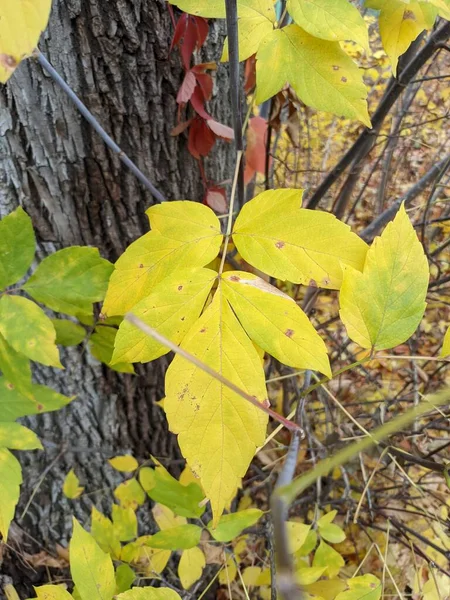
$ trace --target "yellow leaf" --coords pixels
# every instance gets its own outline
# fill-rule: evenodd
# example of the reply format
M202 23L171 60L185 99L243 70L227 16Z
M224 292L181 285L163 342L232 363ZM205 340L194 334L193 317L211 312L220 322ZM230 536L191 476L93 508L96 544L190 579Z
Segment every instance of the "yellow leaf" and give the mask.
M223 569L219 573L219 581L221 585L226 585L228 586L231 582L235 580L237 574L237 570L236 563L233 556L229 556L226 561Z
M181 600L180 596L174 590L167 588L159 588L145 587L143 588L134 588L118 595L116 600Z
M60 585L46 585L34 588L36 594L37 600L73 600L72 596L65 588Z
M401 0L366 0L366 6L376 10L380 10L379 21L380 33L384 49L389 57L394 75L397 73L397 66L399 57L407 50L410 45L424 29L431 29L437 16L437 9L430 4L423 2L410 2L406 3Z
M144 491L137 480L132 478L120 484L114 491L114 496L119 500L121 507L131 507L135 509L140 506L145 502L146 496Z
M120 542L116 535L116 532L110 519L97 510L93 505L91 515L91 534L104 552L111 554L116 558L120 558L121 548Z
M187 519L184 517L175 515L175 513L165 506L161 504L156 503L152 509L152 513L155 520L157 524L161 530L171 529L183 525L187 524Z
M302 547L306 540L312 526L294 521L288 521L286 525L291 553L295 553Z
M181 270L167 277L153 289L150 294L133 307L132 311L134 315L152 327L178 345L192 325L199 316L214 282L217 277L217 272L203 268L198 270ZM155 340L127 321L122 321L115 339L115 347L111 363L120 362L149 362L169 352L168 348Z
M358 270L362 270L368 246L343 223L329 213L301 208L301 190L281 189L263 192L244 205L236 221L233 232L233 239L240 254L248 262L260 270L276 278L302 284L334 289L338 289L343 281L342 265L349 265Z
M250 566L245 568L242 574L242 578L243 582L246 586L254 586L258 585L258 580L261 574L262 569L257 566Z
M73 469L71 469L66 476L64 481L63 488L63 492L66 497L70 499L75 499L79 497L82 493L84 491L84 487L79 486L79 480L75 473Z
M178 567L178 574L183 588L187 590L201 577L203 570L206 565L205 556L198 546L184 551L183 550Z
M428 3L437 8L439 16L440 16L445 19L450 20L450 1L448 0L429 0L425 0L425 3Z
M17 352L22 353L30 359L45 365L63 368L59 359L59 352L55 343L56 333L53 324L41 308L27 298L4 294L0 300L0 332L8 343Z
M222 240L220 222L210 208L196 202L174 201L151 207L147 212L153 229L130 245L116 263L109 284L103 308L104 315L123 315L141 300L150 294L154 286L175 271L185 268L199 268L207 264L217 256Z
M179 483L183 485L183 486L187 486L191 483L194 483L198 485L199 481L198 479L194 474L188 465L186 465L179 477Z
M17 423L11 422L0 422L0 448L2 447L14 450L26 450L43 449L41 442L34 432L27 428Z
M73 533L70 544L70 565L72 578L79 594L82 600L111 600L115 592L116 586L115 581L113 564L110 556L102 551L92 536L82 528L78 522L74 517L73 522Z
M205 18L226 18L226 9L224 0L170 0L170 3L178 7L181 11L198 16L201 16Z
M241 477L245 474L256 449L264 440L267 416L228 388L177 354L169 368L166 377L166 396L164 406L168 419L170 429L178 435L178 441L182 452L192 470L199 478L205 493L211 502L215 527L228 501L235 495ZM220 284L212 302L184 339L181 346L262 403L266 397L264 374L257 352L234 315L224 296Z
M123 507L113 504L112 509L112 516L114 535L119 541L128 541L137 537L137 529L138 527L136 515L132 507Z
M7 541L9 526L14 516L16 506L19 499L20 490L20 486L22 482L22 472L20 464L11 452L5 448L0 448L0 496L1 500L0 505L0 533L3 537L3 542Z
M41 33L47 25L51 6L51 0L2 0L0 7L0 82L5 83L10 77L21 60L31 55L37 44Z
M363 273L348 268L344 275L344 280L340 293L340 315L350 338L364 348L371 348L380 350L394 347L404 342L414 333L422 318L426 305L425 301L429 277L428 264L424 252L405 210L403 204L394 220L388 224L381 237L377 237L368 251Z
M263 40L257 52L256 75L256 103L260 104L275 95L288 83L292 86L299 98L308 106L352 119L358 119L367 126L371 126L366 99L368 91L362 79L362 71L341 48L339 42L324 40L314 37L296 25L289 25L281 29L274 30Z
M240 322L251 339L267 352L284 364L300 369L310 369L317 370L331 378L331 372L325 344L314 328L305 314L293 299L258 277L248 273L235 271L225 273L222 277L224 294L230 303Z
M108 460L109 464L115 469L121 472L132 472L136 470L139 466L137 460L133 456L129 455L123 455L117 456L112 458Z
M445 334L440 354L440 357L444 358L450 355L450 326L449 326Z
M357 8L349 2L340 0L287 0L287 8L295 23L301 27L313 36L327 40L337 41L346 40L353 40L364 48L369 50L368 35L368 30L363 18Z
M326 567L328 576L331 578L336 576L345 564L345 562L341 555L333 548L321 540L319 546L315 552L312 567Z

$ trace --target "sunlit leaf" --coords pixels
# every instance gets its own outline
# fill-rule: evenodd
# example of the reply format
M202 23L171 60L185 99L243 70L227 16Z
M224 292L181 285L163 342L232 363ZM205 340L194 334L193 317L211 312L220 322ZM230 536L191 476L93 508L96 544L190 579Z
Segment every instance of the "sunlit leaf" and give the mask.
M23 287L36 301L44 304L55 311L74 316L81 315L91 315L93 311L92 303L104 300L109 278L113 270L113 265L108 261L100 257L98 249L89 247L73 246L50 255L41 262L35 272Z
M51 319L56 332L56 343L65 346L74 346L80 344L86 336L86 330L80 325L66 319Z
M25 355L30 359L48 366L63 368L59 359L59 352L55 343L56 337L55 330L51 321L39 306L27 299L19 296L3 295L0 299L0 331L9 345L18 352Z
M79 497L82 493L85 488L79 485L79 479L72 468L67 474L64 481L63 486L63 492L66 497L70 499L75 499Z
M35 591L37 600L72 600L73 596L63 587L60 585L45 585L43 586L35 587L34 590Z
M14 450L26 450L43 449L42 445L39 439L33 431L17 423L11 422L0 422L0 448L8 448Z
M202 575L203 570L206 565L205 555L198 547L194 547L183 551L180 560L178 567L178 575L184 589L189 589L195 582L199 580Z
M343 223L329 213L301 208L301 200L302 190L281 189L263 192L244 205L237 218L233 231L233 239L240 254L248 262L262 271L276 278L302 284L335 289L341 286L343 274L341 265L349 265L358 270L362 270L368 246Z
M394 347L404 342L414 333L422 318L426 305L425 301L429 277L428 263L423 250L403 205L394 220L388 224L381 237L377 237L368 251L363 272L347 269L344 275L344 280L340 293L340 315L350 338L364 348L373 348L379 350Z
M133 307L132 311L134 315L157 330L173 342L179 344L200 314L217 275L215 271L205 268L196 270L180 270L164 279L161 283L154 288L150 294ZM168 348L155 340L127 321L122 321L115 339L112 362L149 362L169 352Z
M248 509L229 514L222 515L218 523L216 528L212 528L212 521L208 525L208 530L214 539L221 542L229 542L235 538L245 529L255 524L264 513L260 510L255 508L250 508Z
M132 472L136 470L139 465L137 461L133 456L129 455L122 455L120 456L116 456L108 460L109 464L115 469L121 472Z
M18 502L20 493L20 486L22 482L22 473L20 464L10 451L5 448L0 448L0 496L1 500L0 505L0 533L3 537L3 542L7 541L9 527L14 515L16 506Z
M115 269L111 277L103 309L105 315L123 315L141 300L150 294L156 284L172 273L180 269L203 267L217 256L222 240L220 222L211 209L199 203L184 201L174 201L154 206L147 210L152 230L131 244L115 264Z
M289 541L290 549L292 553L296 552L303 546L306 541L311 529L311 525L309 525L294 521L287 521L286 525Z
M32 263L35 253L36 243L32 223L30 218L21 207L0 220L0 290L4 289L8 286L17 282L26 274ZM3 30L7 25L6 21L2 18L2 14L6 6L6 11L11 11L13 5L16 5L16 0L3 0L0 6L0 81L4 81L2 78L4 68L2 64L5 59L2 59L3 53L2 47L4 43L3 38L4 33ZM13 25L9 22L9 26ZM22 36L22 32L18 35Z
M237 271L225 272L222 278L224 294L229 301L237 317L251 339L259 346L284 364L300 369L310 369L317 370L331 378L331 372L325 344L305 314L293 299L255 275L249 273Z
M289 25L280 29L273 30L262 42L257 53L256 72L256 104L262 103L282 90L286 83L290 84L300 99L308 106L352 119L358 119L367 126L371 126L366 99L368 91L362 79L362 71L341 48L339 42L320 39L311 35L296 25Z
M111 600L115 592L116 585L115 584L114 569L112 561L109 555L103 552L91 535L83 529L76 519L73 519L73 533L70 544L70 566L72 578L79 594L82 600Z
M178 435L178 441L182 452L192 470L199 478L203 488L212 505L214 525L233 496L250 463L256 449L263 441L267 422L267 416L221 383L177 354L169 368L166 377L166 395L164 406L171 430ZM259 356L237 320L222 293L220 284L213 301L185 337L181 346L261 402L266 398L264 374Z

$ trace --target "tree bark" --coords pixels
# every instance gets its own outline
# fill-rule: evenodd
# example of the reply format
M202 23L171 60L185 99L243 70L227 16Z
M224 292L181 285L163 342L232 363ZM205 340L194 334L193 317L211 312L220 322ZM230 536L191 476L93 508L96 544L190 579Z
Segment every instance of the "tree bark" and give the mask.
M40 258L63 247L76 244L97 246L104 257L114 261L133 240L149 230L145 211L153 199L80 116L71 102L32 59L23 63L6 86L0 90L0 218L21 205L32 218L38 241ZM43 440L45 451L19 453L25 470L20 502L9 542L17 551L32 553L43 548L52 551L57 543L66 545L70 536L72 513L87 525L92 504L106 511L110 508L113 487L123 479L108 466L106 458L130 450L136 457L148 459L149 452L163 459L179 459L176 441L167 429L164 413L154 402L164 397L163 377L168 357L137 369L138 376L120 375L99 365L80 346L61 352L65 371L37 367L34 379L77 399L63 410L27 420ZM55 0L48 28L39 48L120 146L168 199L200 200L204 194L197 162L188 154L185 134L174 138L169 133L176 124L178 108L175 99L183 74L177 51L169 52L173 30L165 0ZM11 578L22 598L32 593L30 586L48 582L48 573L45 568L31 569L13 550L5 559L1 569L0 584ZM221 65L217 73L215 96L209 107L216 119L230 125L227 69ZM214 158L208 161L208 177L216 181L231 178L231 147L218 141ZM87 492L79 500L69 501L62 495L62 479L73 466ZM218 61L223 38L223 26L211 23L205 58ZM144 529L148 524L144 513L141 520Z

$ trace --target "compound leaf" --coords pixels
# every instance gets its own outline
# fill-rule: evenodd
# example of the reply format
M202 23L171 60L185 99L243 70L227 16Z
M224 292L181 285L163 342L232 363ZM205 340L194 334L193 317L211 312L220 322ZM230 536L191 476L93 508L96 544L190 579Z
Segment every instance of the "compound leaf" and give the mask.
M0 299L0 332L4 337L9 345L17 352L23 354L30 359L48 366L63 368L59 359L59 352L55 343L56 333L51 321L39 306L24 297L7 295L3 295Z
M18 502L20 493L20 486L22 482L22 473L20 464L10 451L5 448L0 448L0 495L1 499L0 506L0 532L3 537L3 542L7 541L9 526L14 516L16 506Z
M32 223L30 218L20 206L19 208L0 220L0 290L4 289L8 286L17 282L26 274L32 263L35 253L36 243ZM2 28L4 25L1 15L4 7L3 2L0 11L0 82L2 71ZM11 4L11 0L6 0L7 5Z
M82 600L111 600L114 594L116 588L113 563L109 555L102 551L91 534L84 530L75 518L73 520L73 533L70 544L70 562L71 574L75 585Z
M337 41L350 40L354 41L364 48L369 50L368 37L368 29L361 14L355 6L345 0L287 0L287 8L295 23L313 36L327 40Z
M177 434L181 450L191 469L199 478L204 491L212 505L214 525L216 525L225 507L234 495L240 482L248 467L256 449L264 439L267 417L264 413L209 375L178 354L169 367L166 378L166 397L164 403L170 429ZM223 294L220 283L213 301L184 338L182 347L262 403L266 398L265 381L261 361L252 343L240 325Z
M312 36L297 25L289 25L280 29L275 29L262 41L256 56L256 103L259 104L272 97L282 89L286 83L290 84L300 99L308 106L352 119L358 119L367 126L371 126L366 99L368 91L362 79L362 71L341 48L339 42L324 40Z
M205 266L217 256L222 240L220 222L211 209L199 203L184 201L174 201L151 207L147 212L153 230L132 243L115 264L115 269L111 277L102 312L108 315L123 315L141 300L151 293L154 286L174 271L185 268L197 268Z
M173 342L179 344L187 332L199 316L214 282L217 277L217 272L203 268L193 271L192 269L179 271L169 276L156 286L150 294L131 309L133 314L147 324L153 327ZM112 359L112 364L119 362L149 362L169 352L168 348L155 340L127 321L122 321L114 343L115 348Z
M283 363L299 369L310 369L317 370L331 378L331 372L325 344L305 314L293 299L262 279L250 273L235 271L225 273L222 277L224 294L230 303L241 324L251 339L260 347Z
M340 315L350 338L364 348L380 350L394 347L404 342L414 333L422 318L426 305L425 301L429 277L429 270L426 257L405 209L403 204L394 220L388 225L380 237L377 237L368 251L363 272L347 269L344 274L344 280L340 293Z
M241 256L248 262L262 271L276 278L302 284L334 289L338 289L343 281L342 265L349 265L358 270L362 270L368 246L343 223L329 213L301 208L301 190L283 189L263 192L244 205L236 220L233 232L233 240Z
M103 300L105 295L109 278L113 270L113 265L101 257L97 248L74 246L59 251L45 258L24 286L24 288L35 300L44 304L55 311L74 316L80 315L91 316L93 311L92 303Z

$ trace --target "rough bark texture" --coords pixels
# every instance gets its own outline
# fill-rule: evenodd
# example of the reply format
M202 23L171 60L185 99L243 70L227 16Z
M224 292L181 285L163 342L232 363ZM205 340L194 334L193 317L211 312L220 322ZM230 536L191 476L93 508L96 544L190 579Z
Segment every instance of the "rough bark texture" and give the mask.
M130 243L149 229L144 211L153 200L102 142L52 80L32 60L22 64L7 86L0 90L0 217L21 204L32 218L38 238L40 257L65 246L77 244L98 246L102 255L114 261ZM55 0L48 30L41 41L40 49L122 148L168 198L201 200L203 193L198 166L186 150L185 134L176 138L169 136L177 117L176 94L183 76L177 51L168 56L173 29L164 0ZM139 376L119 375L102 367L79 348L63 351L64 372L38 368L35 378L65 394L78 397L67 409L29 420L44 442L45 452L21 453L25 472L20 505L11 535L10 544L24 552L36 552L29 534L44 548L52 550L56 542L65 545L70 535L72 513L86 524L93 503L106 510L111 504L111 488L121 480L106 463L106 458L129 449L138 457L156 456L172 459L178 457L175 439L168 432L162 410L153 403L163 397L163 376L166 359L139 369ZM31 592L29 583L39 584L48 580L44 569L31 570L18 554L10 553L2 563L0 583L5 583L9 574L22 597ZM217 94L209 108L217 119L230 125L226 67L221 67L217 75ZM73 465L89 495L74 503L65 499L61 492L63 477ZM216 182L230 177L230 147L220 142L208 176ZM212 24L206 51L208 60L218 60L224 31Z

